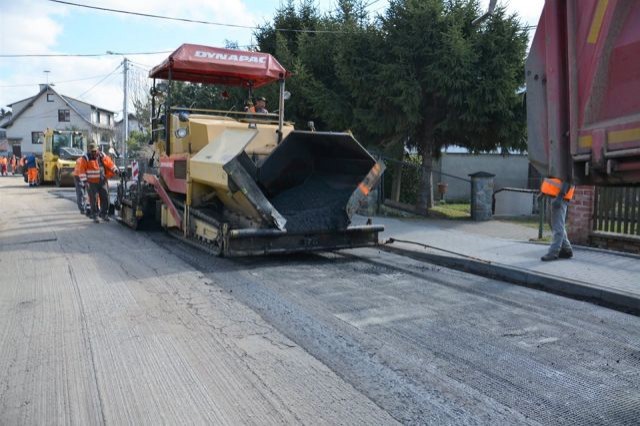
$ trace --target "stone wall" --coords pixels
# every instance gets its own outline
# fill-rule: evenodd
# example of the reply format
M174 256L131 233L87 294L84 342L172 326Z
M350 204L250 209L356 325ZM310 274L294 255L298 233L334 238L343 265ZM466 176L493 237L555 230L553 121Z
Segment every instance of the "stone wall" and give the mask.
M494 193L494 199L495 203L494 216L502 216L506 217L521 216L532 216L534 213L534 208L537 207L536 193L511 191L506 190Z
M495 190L505 187L524 188L529 188L529 163L526 155L518 154L503 155L497 154L444 153L439 161L435 163L433 168L434 192L438 182L445 182L448 186L445 198L448 202L461 201L466 201L470 199L470 184L466 181L439 174L442 172L468 180L468 175L480 171L488 172L495 175L494 186ZM535 184L536 190L539 185ZM436 192L434 196L438 196Z

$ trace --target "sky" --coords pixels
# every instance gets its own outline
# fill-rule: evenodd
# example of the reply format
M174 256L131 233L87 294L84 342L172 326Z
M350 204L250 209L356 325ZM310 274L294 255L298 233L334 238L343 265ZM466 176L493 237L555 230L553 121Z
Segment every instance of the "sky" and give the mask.
M126 57L132 62L130 78L138 88L145 84L148 71L184 42L223 47L226 40L235 41L241 46L255 44L252 29L178 22L127 15L62 4L46 0L0 0L0 55L21 54L99 54L103 56L79 57L42 57L14 58L0 57L0 108L32 96L38 92L39 84L49 82L61 94L82 100L120 114L123 109L123 76L121 64L124 56L117 53L127 53ZM268 22L280 4L280 0L122 0L68 0L74 3L137 12L254 27ZM499 0L498 4L506 5L508 12L517 13L527 25L536 25L545 0ZM371 13L383 13L389 0L371 0L368 8ZM315 0L321 12L334 10L336 0ZM132 54L140 52L163 52L155 54ZM485 8L490 0L481 0Z

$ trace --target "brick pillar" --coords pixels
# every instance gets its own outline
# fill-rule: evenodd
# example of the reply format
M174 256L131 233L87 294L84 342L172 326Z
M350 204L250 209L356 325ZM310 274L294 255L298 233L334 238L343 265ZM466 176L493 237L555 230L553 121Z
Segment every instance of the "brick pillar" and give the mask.
M582 244L587 244L589 239L589 235L592 229L592 221L594 208L595 190L594 186L581 185L576 187L573 199L569 204L567 219L567 231L568 237L571 243Z

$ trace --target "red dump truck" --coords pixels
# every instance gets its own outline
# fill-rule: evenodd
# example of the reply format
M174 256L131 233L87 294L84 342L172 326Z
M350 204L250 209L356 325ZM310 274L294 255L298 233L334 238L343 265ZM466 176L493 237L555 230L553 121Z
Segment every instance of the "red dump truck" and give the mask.
M541 174L570 180L577 184L624 185L640 183L640 0L546 0L526 64L528 131L528 149L530 161Z

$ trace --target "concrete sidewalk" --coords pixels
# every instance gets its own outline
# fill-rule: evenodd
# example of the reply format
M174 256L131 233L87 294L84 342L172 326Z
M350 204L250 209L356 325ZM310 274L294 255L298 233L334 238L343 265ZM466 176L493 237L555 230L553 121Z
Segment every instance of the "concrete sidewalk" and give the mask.
M619 309L640 312L640 256L578 246L574 246L574 258L543 263L539 258L547 252L547 245L528 241L537 237L537 229L514 223L496 220L484 222L459 221L435 219L400 219L376 216L373 223L385 225L385 232L381 234L381 240L386 241L391 238L423 244L429 247L396 242L387 246L409 250L426 256L426 260L438 261L445 266L457 267L485 275L493 273L496 277L524 284L581 298L592 299ZM365 219L358 216L355 220L359 223Z

